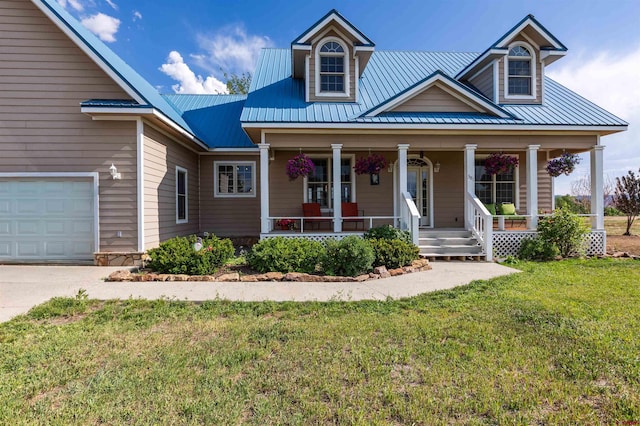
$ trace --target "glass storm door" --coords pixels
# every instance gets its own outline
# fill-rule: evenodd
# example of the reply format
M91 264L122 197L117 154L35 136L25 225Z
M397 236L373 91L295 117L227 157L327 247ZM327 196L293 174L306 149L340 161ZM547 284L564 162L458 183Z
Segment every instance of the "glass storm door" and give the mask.
M408 160L407 181L408 190L421 215L420 226L431 226L430 209L430 172L428 164L422 160L418 159L412 159Z

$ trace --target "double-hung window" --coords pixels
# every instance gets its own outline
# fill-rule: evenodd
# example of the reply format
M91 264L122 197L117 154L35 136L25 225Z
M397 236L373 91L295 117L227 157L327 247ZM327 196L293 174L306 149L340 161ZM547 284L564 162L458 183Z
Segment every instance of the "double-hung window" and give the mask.
M255 162L245 161L246 162L223 161L214 161L214 195L217 197L255 197L256 193L256 185Z
M493 175L486 173L484 165L485 158L475 158L475 195L485 204L515 203L517 207L517 175L518 167L514 168L511 172Z
M311 157L315 167L315 172L307 178L305 188L306 202L312 202L319 203L321 208L330 209L333 205L333 199L332 164L331 159L326 157ZM353 186L354 181L353 176L352 162L351 158L342 158L340 167L341 169L341 183L340 187L341 201L346 202L352 202Z
M334 41L329 41L321 46L319 55L320 63L320 93L343 93L346 91L345 86L345 60L346 54L342 45Z
M532 67L533 63L531 54L527 48L518 45L510 49L508 57L508 95L525 96L530 96L533 94L532 89L532 79L533 81Z
M176 166L176 223L180 224L183 223L188 223L188 173L186 169Z

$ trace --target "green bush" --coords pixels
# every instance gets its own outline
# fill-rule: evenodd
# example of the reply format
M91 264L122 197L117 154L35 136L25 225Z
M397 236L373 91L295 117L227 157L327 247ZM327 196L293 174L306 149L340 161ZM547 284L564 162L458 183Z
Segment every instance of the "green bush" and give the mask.
M324 246L318 242L303 238L293 238L275 237L265 239L255 244L247 255L247 261L249 266L259 272L283 272L281 273L294 272L313 273L320 261L323 257L325 252Z
M551 244L545 243L541 238L535 238L531 239L527 238L522 241L518 254L519 259L541 261L552 260L561 253L555 244Z
M409 232L395 228L390 225L382 225L384 226L375 227L370 229L364 233L364 239L385 239L390 240L399 239L408 243L412 243L411 236Z
M607 216L625 216L625 214L613 206L609 206L604 208L604 215Z
M373 266L385 266L388 268L398 268L409 264L414 260L418 259L419 255L419 248L412 244L406 242L400 239L369 239L368 241L372 248L374 253L374 259Z
M202 239L202 247L198 252L193 248L198 238L194 235L186 237L176 237L161 243L159 247L151 249L147 252L151 259L146 265L154 271L160 273L199 275L207 275L215 273L217 269L230 259L234 254L234 249L232 243L229 239L220 239L213 235Z
M324 272L328 275L351 276L355 276L371 271L374 258L374 253L370 244L359 236L352 235L339 240L329 240L326 244L326 253L322 265Z
M549 245L555 245L563 257L568 257L576 255L580 253L582 249L586 234L588 230L579 217L566 209L560 209L556 210L551 216L541 218L538 223L538 228L539 238L545 243Z

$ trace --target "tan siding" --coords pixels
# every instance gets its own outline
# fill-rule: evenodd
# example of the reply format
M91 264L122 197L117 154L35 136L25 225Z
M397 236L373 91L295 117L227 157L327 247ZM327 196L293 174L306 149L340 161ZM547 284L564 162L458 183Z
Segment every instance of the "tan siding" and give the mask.
M439 87L434 86L405 101L391 110L395 112L477 112L477 110L448 93Z
M100 251L132 251L137 249L136 167L136 126L134 122L107 122L95 121L80 112L80 102L94 98L129 99L128 95L118 86L29 1L1 1L0 9L0 51L3 59L0 64L0 172L98 172L100 177L99 197L100 207ZM122 180L113 180L107 171L112 162L122 174ZM115 237L118 231L122 232L122 238Z
M183 147L170 138L148 125L144 125L144 156L145 172L144 177L145 213L145 249L157 246L160 242L178 235L187 235L199 232L199 163L197 154ZM182 224L176 224L176 165L187 170L188 194L188 223Z
M463 152L425 152L424 155L430 159L434 164L438 160L441 164L439 172L433 174L433 181L434 227L439 228L458 228L464 227L464 159Z
M347 48L346 60L348 61L349 69L349 74L348 76L350 88L350 96L346 97L338 97L316 96L316 51L319 46L315 43L312 47L309 63L309 100L312 102L355 102L355 60L353 57L353 46L351 41L345 40L343 38L343 43ZM321 38L330 37L342 38L334 31L330 31Z
M494 94L494 79L493 66L489 66L488 68L474 78L468 81L473 85L483 94L489 99L493 100Z
M200 183L200 204L201 230L211 232L219 236L258 236L260 232L260 185L259 156L248 155L236 156L202 155L200 159L200 168L201 172ZM236 198L226 198L214 197L214 161L252 161L256 163L255 171L256 175L256 197ZM274 170L273 161L270 166L270 174L274 176L278 173ZM272 186L271 192L275 191Z
M549 212L552 210L552 201L553 197L552 184L552 177L546 172L547 159L546 152L538 152L538 208L540 211Z

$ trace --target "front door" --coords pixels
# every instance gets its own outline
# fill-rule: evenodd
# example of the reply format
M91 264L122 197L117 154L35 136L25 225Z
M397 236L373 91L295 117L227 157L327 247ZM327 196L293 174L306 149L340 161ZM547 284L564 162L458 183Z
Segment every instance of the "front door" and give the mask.
M428 163L421 159L408 159L407 180L408 191L411 195L421 215L420 226L432 226L430 202L431 202L430 186L430 168Z

